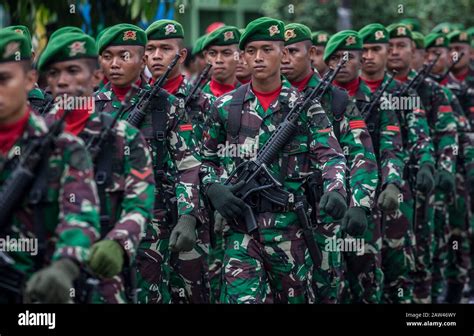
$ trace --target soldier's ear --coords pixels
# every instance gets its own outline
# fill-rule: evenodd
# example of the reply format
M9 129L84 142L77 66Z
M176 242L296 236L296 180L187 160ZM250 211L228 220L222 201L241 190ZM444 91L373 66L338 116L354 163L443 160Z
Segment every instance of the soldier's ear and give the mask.
M311 59L315 57L316 56L316 52L317 52L316 46L312 45L309 47L308 54Z
M95 69L94 71L93 69L91 81L93 85L94 88L99 86L99 83L103 80L104 76L102 69Z
M182 48L179 52L180 55L179 64L183 64L185 62L188 52L186 48Z
M27 91L28 92L32 90L34 88L36 83L38 79L38 73L36 70L32 69L31 69L26 72L25 81L25 87Z

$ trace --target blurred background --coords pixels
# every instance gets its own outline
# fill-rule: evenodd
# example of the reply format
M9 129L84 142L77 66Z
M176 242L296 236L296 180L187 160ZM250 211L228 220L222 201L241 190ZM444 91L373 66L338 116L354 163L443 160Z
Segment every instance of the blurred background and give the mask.
M183 24L186 35L186 44L191 45L200 36L205 33L207 28L214 23L221 22L243 28L249 21L264 15L279 18L287 22L300 22L306 24L313 30L325 30L331 33L339 30L352 28L358 29L367 24L373 22L388 24L407 18L418 18L421 30L424 34L441 22L452 22L466 28L474 26L474 0L402 0L398 1L376 0L226 0L0 0L0 27L19 24L27 25L32 33L35 48L40 51L47 41L48 36L56 29L68 25L81 27L86 33L95 36L105 27L122 22L134 23L144 28L156 20L165 18L177 20Z

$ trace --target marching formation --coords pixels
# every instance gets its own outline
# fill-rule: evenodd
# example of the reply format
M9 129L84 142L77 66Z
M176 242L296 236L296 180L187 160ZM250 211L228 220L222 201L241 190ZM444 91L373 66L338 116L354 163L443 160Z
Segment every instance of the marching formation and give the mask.
M33 51L30 31L23 25L0 29L0 267L0 303L9 303L371 303L474 303L474 85L474 28L467 30L453 24L440 24L424 37L415 21L407 20L386 26L374 22L358 30L343 30L331 36L323 31L312 32L306 25L261 16L242 29L221 24L197 40L192 49L185 47L183 25L173 20L157 20L145 30L131 24L119 24L103 29L95 39L75 27L64 27L54 32L39 56Z

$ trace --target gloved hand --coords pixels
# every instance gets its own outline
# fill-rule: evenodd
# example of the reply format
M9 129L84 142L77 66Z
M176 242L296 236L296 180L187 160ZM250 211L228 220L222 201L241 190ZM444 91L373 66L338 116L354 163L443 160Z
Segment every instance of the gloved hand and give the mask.
M437 178L437 182L436 184L441 191L446 194L452 193L455 187L455 179L454 175L446 171L442 170L438 171Z
M378 198L378 205L383 211L388 213L393 212L399 209L399 198L400 192L397 186L393 184L388 184L385 189L386 190L382 191Z
M355 237L363 235L367 227L367 213L363 208L359 207L350 207L347 211L342 221L341 225L341 229L346 232L351 236Z
M433 190L434 186L434 176L433 178L434 166L431 164L427 163L422 165L422 166L419 170L416 177L416 189L420 191L421 193L426 194L430 193Z
M177 224L173 229L170 236L169 245L169 249L173 252L191 251L196 243L196 217L189 215L182 215L178 220Z
M54 262L49 266L34 273L28 281L26 285L24 299L25 303L71 303L72 301L70 294L73 287L73 281L79 276L80 268L75 262L68 258L64 258Z
M213 184L208 188L207 195L209 199L214 207L225 219L230 220L234 218L238 218L245 210L245 202L234 196L233 192L237 191L244 186L244 181L242 181L233 186L224 185L216 183Z
M96 243L92 246L89 261L89 265L93 272L105 278L111 278L116 275L120 273L122 269L124 260L124 251L122 247L117 241L105 239Z
M214 232L217 233L221 233L227 223L226 219L217 211L215 211L214 214Z
M334 219L337 220L341 219L344 215L347 209L346 201L343 196L339 193L335 191L331 191L324 194L321 198L319 206L321 210L322 209Z

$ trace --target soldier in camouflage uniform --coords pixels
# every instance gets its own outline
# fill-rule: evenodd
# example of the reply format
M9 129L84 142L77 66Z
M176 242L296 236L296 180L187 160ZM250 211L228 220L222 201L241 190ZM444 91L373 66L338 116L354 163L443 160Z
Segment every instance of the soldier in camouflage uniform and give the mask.
M102 278L94 302L115 303L124 303L131 299L125 296L125 286L132 286L131 277L135 275L132 270L139 242L151 217L153 202L154 181L150 155L147 144L140 132L125 121L118 121L113 127L111 134L94 159L95 177L99 192L100 208L101 241L93 245L89 264L92 270ZM102 78L98 65L95 41L90 37L82 33L64 33L50 40L39 60L38 69L46 74L46 79L54 97L58 99L70 97L82 89L81 98L86 98L92 104L84 106L75 106L66 119L66 130L81 138L85 143L94 146L98 135L113 121L109 116L94 109L93 90ZM50 125L64 113L64 109L57 105L44 117ZM127 268L127 272L121 272L123 266Z
M267 140L283 117L283 111L301 99L300 95L285 79L280 77L280 62L285 51L283 43L284 35L284 24L279 20L263 17L249 23L241 37L239 46L244 52L245 60L252 70L251 82L230 93L218 98L211 109L208 137L203 146L203 184L212 205L228 222L224 260L224 278L220 301L224 303L307 303L312 297L310 282L311 262L292 203L283 208L259 203L256 210L257 230L250 233L245 229L240 215L243 211L244 203L231 192L240 186L231 187L221 184L236 167L238 163L251 158L255 155L255 147L260 148ZM323 210L336 219L341 219L346 209L344 184L345 168L345 159L328 120L319 102L314 102L311 108L301 114L298 123L300 131L280 153L278 161L268 166L271 174L282 182L282 189L294 193L294 200L303 197L305 180L315 168L321 168L325 193L319 203ZM241 122L240 133L230 136L230 118ZM231 108L231 102L237 98L237 94L242 95L243 103ZM230 150L227 155L222 153L222 148ZM219 169L224 169L223 175L219 175Z
M371 100L373 94L369 87L359 77L361 58L362 40L357 32L349 30L333 35L326 46L324 57L329 66L334 67L342 57L348 57L348 62L337 76L334 83L338 86L346 89L350 97L358 107L367 125L373 144L379 171L379 179L376 192L377 202L377 207L372 208L371 214L368 218L368 228L363 236L364 253L347 252L343 254L345 261L345 285L342 301L347 302L378 303L381 299L383 280L381 253L382 244L381 227L381 210L387 215L398 210L400 189L402 185L402 174L404 163L401 158L402 144L398 119L392 110L385 108L377 108L369 114L364 110ZM373 115L380 116L374 120Z
M427 50L427 59L430 61L435 59L436 54L440 54L440 58L432 69L433 78L439 82L443 89L454 112L456 118L459 141L459 145L456 166L456 185L453 197L453 204L448 205L448 226L449 232L447 248L440 257L440 262L441 273L448 283L445 303L460 303L464 286L467 281L467 274L469 266L469 240L468 233L470 225L468 208L469 190L469 185L474 184L474 145L470 123L458 99L448 86L449 76L444 76L449 65L448 38L441 34L431 33L425 39L425 46ZM458 41L462 36L467 43L467 33L460 32L452 36L453 41ZM457 84L453 83L449 86L455 89L460 94ZM442 282L440 278L440 287ZM447 259L443 256L447 255Z
M147 226L145 236L139 246L137 254L137 266L138 302L143 303L169 303L171 299L169 287L171 247L174 250L192 250L196 239L195 230L198 216L200 155L193 131L192 125L188 123L183 109L180 109L178 99L161 88L158 95L151 101L144 120L137 126L147 141L152 154L155 182L155 201L152 222ZM110 27L100 40L98 50L103 62L110 62L109 82L96 95L96 104L102 104L101 110L115 115L125 95L130 89L132 84L138 81L143 91L151 89L148 84L139 79L145 64L146 33L136 26L125 24ZM160 118L164 110L164 122L153 125L153 118ZM120 118L126 120L131 112L129 108ZM132 98L132 105L136 103L140 96ZM154 130L165 125L163 130Z
M367 225L367 217L374 205L375 190L377 185L378 177L377 165L370 135L358 109L344 91L331 85L322 99L321 103L330 121L335 129L335 133L347 161L348 190L350 190L350 206L346 214L347 220L342 222L348 225L344 231L355 237L363 235ZM331 240L335 242L343 236L340 226L341 222L334 221L332 217L322 211L319 215L321 224L316 226L315 236L323 257L321 267L313 270L313 287L316 303L337 303L341 290L341 281L342 269L341 250L326 250L327 243ZM309 27L296 23L285 25L285 45L288 51L282 61L282 73L298 91L306 95L322 81L311 67L311 56L316 53L316 48L312 43ZM339 108L334 100L342 101L346 103Z
M171 277L170 284L173 303L208 303L210 290L208 264L209 245L210 241L208 213L201 201L198 214L199 226L196 231L197 237L196 242L190 251L173 249L171 257ZM184 32L181 24L172 20L160 20L155 22L146 30L148 41L146 48L147 66L152 72L152 84L165 72L166 68L176 54L180 54L180 64L185 60L187 51L184 47ZM210 110L210 103L206 95L201 94L182 112L187 118L187 122L192 124L197 141L201 142L203 129L205 122L205 114ZM189 94L192 86L190 82L180 73L180 69L177 65L170 73L162 88L181 101L180 108Z
M16 251L9 254L14 261L13 268L24 273L27 281L25 296L25 302L64 303L71 301L73 281L79 277L80 267L88 260L91 245L99 238L99 220L97 191L93 178L93 170L91 160L81 140L67 133L61 133L54 141L54 146L35 174L33 185L13 211L2 228L1 236L3 240L8 236L12 239L38 239L38 251ZM48 131L45 121L31 110L27 103L27 93L33 88L36 78L31 68L31 50L25 37L11 32L0 32L0 76L7 79L0 83L0 198L3 191L2 187L11 176L21 156L34 141L45 136ZM8 301L8 294L1 292L0 301Z
M328 69L327 65L324 61L323 58L325 47L330 37L329 33L322 31L319 31L312 33L312 42L315 47L315 51L310 55L313 68L316 69L320 76L324 75Z
M424 35L419 32L412 32L411 34L413 42L415 43L415 51L413 51L412 55L414 56L412 57L410 67L416 71L420 71L424 65L425 59L424 37Z

